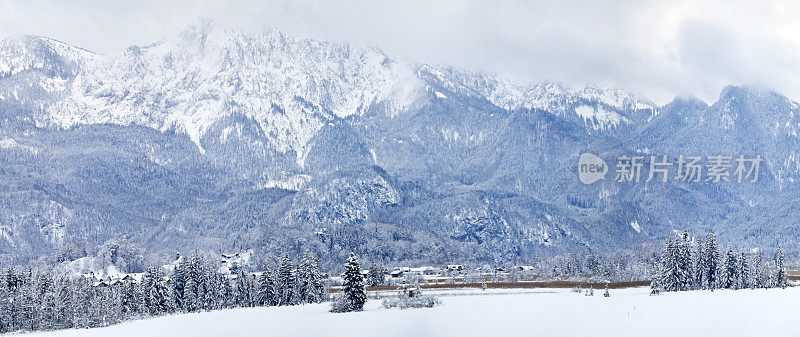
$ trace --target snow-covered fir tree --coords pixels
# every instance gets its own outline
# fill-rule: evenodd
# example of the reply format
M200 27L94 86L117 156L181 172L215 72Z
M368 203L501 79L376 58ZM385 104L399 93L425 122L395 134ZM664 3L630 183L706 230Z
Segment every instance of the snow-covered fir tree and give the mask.
M240 267L238 273L236 277L236 285L234 289L234 297L233 301L237 307L250 307L253 302L252 283L252 278L249 272L246 271L245 268Z
M182 297L182 309L188 312L194 312L200 310L200 300L198 297L198 287L193 277L188 277L185 281L184 291Z
M382 264L380 265L373 262L370 266L368 273L368 277L367 282L369 286L380 286L385 284L385 269Z
M750 288L751 282L750 268L747 262L747 258L745 253L741 252L739 260L738 277L738 284L737 289L743 289Z
M57 295L56 309L57 315L55 325L56 328L71 327L74 314L73 291L73 283L66 277L61 277L56 284L56 297ZM128 314L132 309L128 308L124 308L123 314ZM137 298L133 298L128 300L135 302ZM131 303L128 305L135 305L135 303Z
M650 288L651 290L650 295L658 295L662 291L661 280L663 279L662 275L663 269L663 264L660 262L653 262L653 265L651 267L651 279ZM577 290L580 291L580 289Z
M360 264L354 253L351 253L349 258L345 266L345 270L342 276L343 279L342 292L339 299L341 302L338 308L335 302L333 311L362 311L367 298L366 293L365 286Z
M162 269L159 267L150 267L143 277L142 286L144 295L143 300L144 307L148 310L151 315L157 315L165 313L169 311L169 302L168 291L164 281L164 277Z
M787 277L784 264L784 254L780 246L779 246L776 253L775 258L775 271L774 284L776 287L785 288L787 285Z
M289 255L284 255L281 260L278 268L277 283L277 291L279 298L279 305L291 305L296 304L295 300L296 296L296 278L294 268L292 263L288 256Z
M692 286L693 273L692 272L692 264L691 253L690 238L688 233L685 229L683 233L676 238L676 259L678 276L677 274L677 286L678 290L683 291L690 290Z
M706 288L712 290L716 288L718 282L719 255L719 250L713 230L709 230L706 241L706 246L704 250L705 256L704 260L705 260L704 276L706 281Z
M277 305L273 303L275 297L274 290L274 281L272 278L271 272L268 270L264 270L259 277L258 282L258 295L257 302L262 306L266 306Z
M320 267L318 258L311 252L307 251L304 255L298 267L298 276L299 300L304 303L317 303L323 301L325 298L325 288L323 282L323 273Z
M230 281L224 276L220 276L221 279L219 283L220 291L219 289L220 297L220 303L217 305L221 308L229 308L233 307L235 303L234 300L234 291Z
M135 282L126 282L123 286L121 302L121 306L122 314L127 317L131 316L139 310L139 299L137 295L136 284Z
M185 286L187 282L187 276L188 270L187 261L179 257L180 261L176 266L172 273L170 286L172 291L172 296L176 309L183 311L187 310L186 305L184 301L184 296Z
M768 273L764 272L763 258L760 252L757 252L753 259L752 274L752 281L753 279L752 288L765 288L767 285Z
M191 290L193 298L193 310L207 309L209 305L207 297L208 293L208 280L207 273L205 269L205 260L196 250L187 266L188 270L186 275L187 285L190 278L193 286Z
M706 259L704 250L702 240L696 244L694 263L693 270L694 268L694 289L702 289L706 288L706 281L705 277L706 267Z
M736 255L733 251L733 249L729 246L726 252L724 261L723 263L722 276L720 279L720 288L735 289L738 285L738 276L739 266Z
M674 239L671 235L667 240L662 256L661 263L661 276L660 285L664 291L676 291L679 289L680 279L680 273L678 265L678 248Z

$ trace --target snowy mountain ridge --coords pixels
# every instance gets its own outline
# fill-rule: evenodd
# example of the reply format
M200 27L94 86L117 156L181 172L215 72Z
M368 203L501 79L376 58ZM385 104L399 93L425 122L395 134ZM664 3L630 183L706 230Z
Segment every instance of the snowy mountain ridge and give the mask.
M86 63L100 60L101 56L84 49L66 44L66 43L45 37L35 36L19 36L0 40L0 78L9 77L25 71L34 69L46 71L56 76L62 76L66 78L80 66Z
M795 214L800 182L800 105L777 93L745 87L727 86L711 105L694 98L678 98L660 107L640 95L609 85L591 84L578 89L556 81L532 82L391 58L375 48L298 38L273 30L251 35L202 21L180 33L148 46L132 46L117 56L106 57L41 37L15 37L0 42L0 159L5 165L0 172L0 255L22 260L73 247L91 247L120 239L168 255L178 250L269 251L312 249L333 261L357 251L377 259L426 263L456 259L494 261L575 252L607 252L660 238L675 230L714 230L728 240L753 249L796 237L784 214ZM615 183L612 174L588 187L575 178L575 164L581 152L588 150L611 162L621 154L684 155L761 155L764 160L759 184Z
M618 88L590 85L582 90L575 90L562 83L554 82L532 83L449 68L392 60L377 49L293 37L272 29L260 35L250 35L206 21L201 21L179 34L148 46L132 46L119 56L106 58L47 39L42 40L52 45L56 57L76 64L74 73L59 74L60 86L50 85L66 94L35 117L40 126L51 125L67 128L80 124L97 124L144 125L161 131L172 129L186 133L202 150L201 139L214 122L234 112L240 112L258 122L270 142L269 147L280 152L296 151L298 163L302 163L307 144L323 124L333 119L362 114L375 104L387 104L390 115L400 114L423 99L426 85L421 72L433 73L447 89L486 100L503 109L535 109L565 113L575 101L595 102L617 110L651 109L655 106L648 100ZM600 120L595 129L617 124L626 119L615 111L592 107L577 113L590 124L593 116ZM10 56L8 52L0 54L7 74L15 74L26 69L21 60L36 59L37 49L24 49Z
M219 28L208 22L202 22L174 37L146 47L131 47L119 56L85 69L74 78L68 96L48 109L42 120L64 128L79 124L97 124L104 123L145 125L160 130L175 128L187 134L200 146L200 139L211 124L232 112L240 111L258 122L276 150L302 149L323 123L334 118L345 118L378 101L389 101L401 110L414 92L414 84L408 69L391 61L378 51L291 37L274 30L260 36L250 36L234 30Z

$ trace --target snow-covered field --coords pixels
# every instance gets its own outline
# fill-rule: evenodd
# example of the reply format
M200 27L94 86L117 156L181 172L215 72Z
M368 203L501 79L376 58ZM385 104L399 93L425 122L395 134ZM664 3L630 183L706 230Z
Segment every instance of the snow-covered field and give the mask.
M797 336L800 332L800 287L784 289L670 293L648 297L649 289L643 288L612 290L610 298L604 298L600 289L592 298L565 289L505 290L452 290L439 293L443 305L430 309L388 310L381 307L379 300L369 300L364 312L340 314L328 313L329 303L291 307L252 308L170 316L130 322L106 328L35 333L27 336L302 336L486 336L490 335L501 336Z

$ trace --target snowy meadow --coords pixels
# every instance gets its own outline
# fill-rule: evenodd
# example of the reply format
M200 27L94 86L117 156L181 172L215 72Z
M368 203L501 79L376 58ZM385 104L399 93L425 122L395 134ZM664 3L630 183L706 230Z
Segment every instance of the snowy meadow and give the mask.
M149 335L192 336L249 336L254 335L299 336L482 336L490 335L517 336L796 336L797 328L794 323L800 314L795 308L800 300L800 288L785 289L723 290L664 293L658 296L649 296L649 288L635 288L611 290L611 297L603 297L599 291L592 297L565 289L452 290L428 293L438 295L443 305L432 308L404 310L383 308L378 300L370 299L362 312L334 314L329 312L330 302L287 307L259 307L174 315L124 323L104 328L67 330L28 334L24 336L145 336Z

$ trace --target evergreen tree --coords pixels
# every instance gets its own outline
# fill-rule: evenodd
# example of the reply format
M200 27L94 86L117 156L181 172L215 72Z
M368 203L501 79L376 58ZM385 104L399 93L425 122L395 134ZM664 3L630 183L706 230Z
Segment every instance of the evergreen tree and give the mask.
M661 288L665 291L677 291L679 288L680 279L680 274L678 266L678 249L675 241L671 235L667 240L664 251L662 255L661 277L660 284Z
M323 301L325 298L325 292L324 285L322 281L323 277L323 273L319 265L317 257L311 252L307 251L304 255L298 268L298 285L300 301L304 303L317 303Z
M710 230L707 236L705 252L705 265L704 272L707 283L707 288L713 290L717 287L718 280L719 256L719 252L715 236L713 230Z
M205 260L196 250L189 265L190 270L188 274L192 279L194 284L194 294L196 303L195 304L196 310L209 309L213 304L211 303L212 299L210 294L209 279L209 272L207 272Z
M779 245L776 255L775 259L776 271L774 279L774 283L776 287L785 288L787 285L787 278L785 269L784 264L784 255Z
M86 328L90 326L89 316L92 291L92 283L87 279L82 277L74 283L73 302L75 304L74 308L73 325L76 328Z
M752 280L753 278L752 288L765 288L767 284L766 280L768 276L763 271L764 266L763 265L763 259L760 252L755 255L753 262L753 273Z
M749 288L751 284L750 273L749 264L748 266L746 255L742 251L739 259L738 282L738 288L741 289Z
M57 302L56 290L54 282L52 278L49 274L45 273L46 274L39 274L38 281L38 304L37 317L36 319L40 321L40 329L45 330L50 330L56 328L55 324L57 317L56 306L57 308L56 300Z
M89 298L89 311L88 313L89 327L97 327L105 325L105 321L103 315L103 308L104 304L102 291L103 292L104 288L96 287L89 288Z
M144 293L144 303L145 309L152 315L159 315L165 313L170 312L168 289L164 281L164 276L160 267L152 267L148 269L143 278L142 284Z
M264 271L268 274L269 286L267 293L267 298L269 305L273 306L280 305L281 301L282 293L279 289L277 272L277 267L274 266Z
M204 310L216 310L221 308L221 288L220 283L222 280L221 275L210 268L206 268L206 279L207 284L206 286L207 290L206 292Z
M186 259L182 259L175 268L172 274L170 287L171 285L172 296L176 310L181 311L188 311L186 304L184 301L185 287L187 280L188 267Z
M650 295L656 295L660 294L661 289L661 285L660 283L663 278L662 274L663 272L663 266L662 268L663 263L659 262L659 263L654 262L651 268L652 274L652 278L650 286L651 291ZM580 292L580 288L578 288L578 292Z
M225 276L221 276L221 280L219 284L220 288L220 299L219 308L229 308L233 307L234 303L233 299L235 297L233 288L230 282Z
M731 247L729 247L725 255L725 259L723 264L722 277L720 280L720 288L725 288L730 289L738 287L738 267L737 259Z
M313 277L311 268L312 261L308 254L311 252L306 252L300 261L297 267L296 272L296 291L295 293L296 297L295 301L299 303L309 303L308 298L310 291L310 278Z
M60 328L64 329L73 327L73 316L74 310L72 284L68 278L62 277L57 283L56 287L57 295L56 309L57 313L56 325Z
M280 262L278 269L278 277L277 281L278 287L277 287L279 299L279 305L291 305L295 304L295 290L296 285L295 283L296 279L292 263L288 256L289 255L284 255Z
M122 296L121 301L121 310L124 317L129 317L138 311L138 300L136 294L136 283L131 281L132 282L126 282L123 286Z
M362 274L360 264L354 253L351 253L349 258L345 266L345 271L343 277L342 295L344 296L344 301L347 311L362 311L367 298L364 283L364 278Z
M258 276L257 283L258 287L257 288L256 302L258 306L269 306L270 290L271 292L270 285L271 281L267 272L268 271L264 271Z
M690 242L690 238L687 231L685 229L682 234L676 239L676 258L678 275L677 276L677 290L684 291L691 289L693 276L692 273L692 268Z
M368 273L368 284L371 286L380 286L385 284L385 269L382 265L378 265L373 262L370 266ZM592 262L586 262L590 264Z
M239 273L236 278L235 299L234 301L236 306L243 307L248 307L252 306L253 302L253 293L252 280L249 272L245 271L244 268L239 268Z
M183 300L183 309L187 312L194 312L200 309L200 302L198 296L197 285L195 282L195 278L189 277L185 281L184 291L182 296Z
M705 271L706 273L706 259L702 241L696 244L696 248L694 270L694 289L702 289L706 288Z

